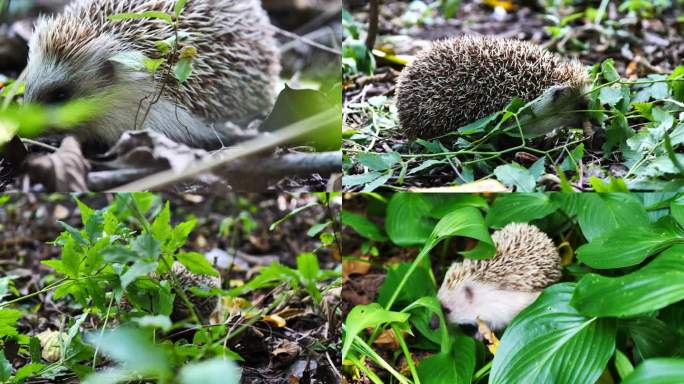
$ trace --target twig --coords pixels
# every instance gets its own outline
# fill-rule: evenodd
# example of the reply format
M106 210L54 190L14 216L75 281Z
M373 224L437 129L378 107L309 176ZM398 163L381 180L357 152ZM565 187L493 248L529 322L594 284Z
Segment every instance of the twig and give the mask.
M318 43L305 37L296 34L282 29L272 25L268 26L277 33L279 33L290 38L296 39L301 41L309 45L330 53L334 54L338 56L342 56L340 51Z
M110 192L138 191L157 189L161 189L206 172L210 172L218 169L226 164L245 157L266 151L281 145L309 135L322 127L336 123L339 119L339 111L334 108L286 127L265 138L259 138L247 141L235 148L224 151L211 158L201 160L190 166L182 174L172 170L164 171L129 184L114 189Z
M369 19L369 27L366 42L366 46L368 50L372 50L375 45L376 38L378 33L379 15L379 0L370 0Z

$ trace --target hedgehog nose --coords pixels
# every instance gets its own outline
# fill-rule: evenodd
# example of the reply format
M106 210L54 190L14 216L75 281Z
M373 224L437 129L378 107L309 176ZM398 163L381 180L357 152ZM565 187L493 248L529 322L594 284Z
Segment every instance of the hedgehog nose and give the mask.
M451 310L447 307L443 305L441 305L441 310L442 308L443 313L447 315L451 313Z
M459 324L459 327L464 334L469 336L473 336L478 332L478 328L475 324L471 324L468 323L464 324Z

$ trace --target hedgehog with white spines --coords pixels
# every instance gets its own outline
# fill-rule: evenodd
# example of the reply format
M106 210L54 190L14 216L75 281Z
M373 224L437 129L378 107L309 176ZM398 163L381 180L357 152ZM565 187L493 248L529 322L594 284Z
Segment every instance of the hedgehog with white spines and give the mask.
M79 98L96 97L103 114L73 132L79 139L109 144L116 142L122 133L139 125L146 108L159 90L165 68L159 69L155 79L143 68L122 64L120 58L141 53L150 58L162 58L154 43L176 36L172 26L160 19L147 19L112 21L107 18L115 14L154 11L173 14L176 0L74 0L60 15L40 19L31 38L25 96L25 101L57 104ZM179 19L179 46L195 47L198 53L193 59L193 71L188 80L181 84L171 77L159 102L153 105L142 127L157 131L176 141L199 147L214 147L222 141L231 141L231 132L226 128L209 128L211 122L228 121L243 126L255 119L262 118L270 112L275 96L280 68L279 53L268 18L258 0L189 0Z
M575 60L567 60L529 42L486 36L468 35L434 42L431 47L420 52L412 63L404 68L398 80L396 96L398 115L402 131L410 138L432 138L455 132L461 127L503 109L514 97L529 102L544 96L529 108L537 116L535 120L527 122L523 127L525 135L540 136L562 126L575 124L579 121L578 114L570 112L579 109L586 102L583 97L590 83L587 73L582 64Z
M476 325L478 317L494 330L502 329L522 310L534 301L546 287L558 281L562 275L560 257L552 240L543 232L533 225L518 223L511 223L491 235L497 251L492 259L476 260L466 259L451 266L447 272L438 293L438 297L450 323Z

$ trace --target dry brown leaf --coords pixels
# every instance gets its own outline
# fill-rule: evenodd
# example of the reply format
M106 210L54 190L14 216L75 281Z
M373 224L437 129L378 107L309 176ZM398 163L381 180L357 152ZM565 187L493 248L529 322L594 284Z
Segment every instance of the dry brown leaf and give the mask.
M280 328L285 327L286 323L286 320L279 316L274 314L275 315L266 315L262 317L262 321L266 322L278 328Z
M489 179L478 180L471 183L455 186L428 188L409 188L409 192L424 193L470 193L493 192L510 192L510 190L497 180Z
M487 325L487 324L478 317L476 320L478 324L478 331L484 338L488 342L487 345L488 348L494 356L499 346L499 340L491 329Z
M342 264L343 268L343 277L344 281L347 281L349 276L355 274L360 275L364 275L368 273L371 267L370 263L358 260L343 260ZM359 259L367 260L370 258L367 256L358 256Z
M84 192L88 191L87 182L87 175L91 168L90 164L83 156L80 145L75 138L68 136L63 140L59 149L54 153L33 158L27 162L27 172L32 179L43 184L48 191L61 192Z
M374 344L379 346L385 349L390 349L392 350L400 348L399 343L393 330L387 329L378 336L374 342Z

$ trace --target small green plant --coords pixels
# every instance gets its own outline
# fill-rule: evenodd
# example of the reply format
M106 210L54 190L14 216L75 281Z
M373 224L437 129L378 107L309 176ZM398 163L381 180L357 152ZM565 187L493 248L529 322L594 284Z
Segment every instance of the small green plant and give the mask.
M370 75L375 71L376 66L376 62L372 53L366 46L365 42L360 39L360 24L356 22L348 11L342 10L342 23L345 39L342 46L342 68L344 76L350 76L359 73L364 73Z
M159 102L165 89L171 82L172 76L180 84L185 83L193 72L193 61L197 54L196 46L182 45L183 39L189 35L180 31L180 18L188 0L177 0L174 9L173 13L150 11L135 13L122 13L110 16L108 20L115 21L142 19L152 19L161 20L171 26L174 34L167 39L154 42L160 57L148 57L138 51L127 51L117 56L115 60L138 70L147 70L155 80L160 69L164 67L164 72L160 77L161 84L157 93L151 97L143 114L140 124L138 124L138 116L136 116L136 126L143 125L153 105ZM141 99L141 105L145 101Z

